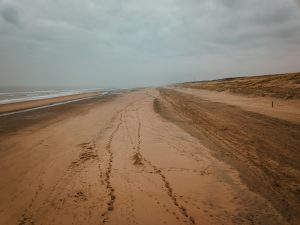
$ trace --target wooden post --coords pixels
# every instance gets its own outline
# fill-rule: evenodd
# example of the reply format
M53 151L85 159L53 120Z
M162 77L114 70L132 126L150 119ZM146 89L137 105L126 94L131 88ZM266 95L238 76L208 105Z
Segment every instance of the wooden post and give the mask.
M273 100L272 102L272 109L273 107Z

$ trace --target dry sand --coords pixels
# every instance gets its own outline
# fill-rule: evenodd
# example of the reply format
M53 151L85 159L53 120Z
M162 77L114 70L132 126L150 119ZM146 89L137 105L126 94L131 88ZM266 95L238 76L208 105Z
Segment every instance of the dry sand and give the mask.
M299 172L299 126L294 123L283 122L263 115L250 117L246 111L219 103L204 101L199 97L171 90L144 89L110 96L101 97L61 106L0 118L0 224L10 225L21 224L47 225L90 224L140 224L144 225L167 224L299 224L299 195L300 191ZM258 139L257 129L272 124L267 130L261 130L262 138ZM268 133L275 135L268 143L263 140ZM238 126L242 127L240 133L233 135ZM252 142L258 140L258 145L249 146ZM272 144L274 140L284 132L286 133ZM187 113L186 106L190 106L190 113ZM275 148L282 140L287 141ZM259 153L260 146L264 146L263 151ZM272 187L274 179L279 181ZM199 110L202 103L205 110ZM214 116L215 109L220 112ZM254 123L248 130L247 125ZM238 138L250 138L242 141ZM269 187L270 194L265 194ZM266 151L269 146L274 148ZM229 120L233 115L235 120ZM261 167L265 162L267 167ZM260 161L259 155L263 156Z
M300 123L300 100L296 99L288 99L288 100L272 97L259 97L240 95L233 94L229 92L221 92L202 89L186 88L176 88L176 90L185 93L193 95L199 97L204 100L215 102L223 103L229 105L239 107L244 110L258 113L277 118L297 123ZM273 101L273 107L271 106Z

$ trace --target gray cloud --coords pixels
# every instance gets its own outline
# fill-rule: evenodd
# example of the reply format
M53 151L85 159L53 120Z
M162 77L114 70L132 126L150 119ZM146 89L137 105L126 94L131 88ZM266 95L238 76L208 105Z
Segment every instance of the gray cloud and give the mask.
M20 22L18 10L13 6L13 5L5 4L0 8L0 16L7 22L14 25L19 25L19 21Z
M153 85L195 79L212 79L224 76L283 72L299 70L300 52L300 9L296 0L255 0L251 1L225 0L150 0L112 1L96 0L59 0L55 1L45 0L0 0L0 85L79 85L120 86Z

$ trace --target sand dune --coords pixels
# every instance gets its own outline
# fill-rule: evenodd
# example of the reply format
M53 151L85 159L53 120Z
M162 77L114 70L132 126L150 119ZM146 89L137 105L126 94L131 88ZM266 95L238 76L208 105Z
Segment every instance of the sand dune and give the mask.
M300 177L299 138L300 130L299 123L243 109L243 108L201 98L201 94L184 93L181 88L174 89L143 89L99 97L70 104L0 118L0 224L44 224L123 224L267 224L300 224L300 205L299 197Z
M221 91L221 92L226 91L237 94L265 97L272 97L288 99L300 99L300 72L296 73L278 74L271 75L253 76L247 77L227 78L218 80L210 81L195 82L180 84L177 86L188 87L198 89L203 89Z

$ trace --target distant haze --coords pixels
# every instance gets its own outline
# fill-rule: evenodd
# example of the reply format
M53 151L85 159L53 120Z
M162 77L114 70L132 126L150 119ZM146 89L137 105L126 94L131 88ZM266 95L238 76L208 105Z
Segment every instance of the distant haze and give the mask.
M160 85L185 81L214 79L223 77L300 71L300 3L296 0L147 0L0 0L0 86L27 86L126 87Z

